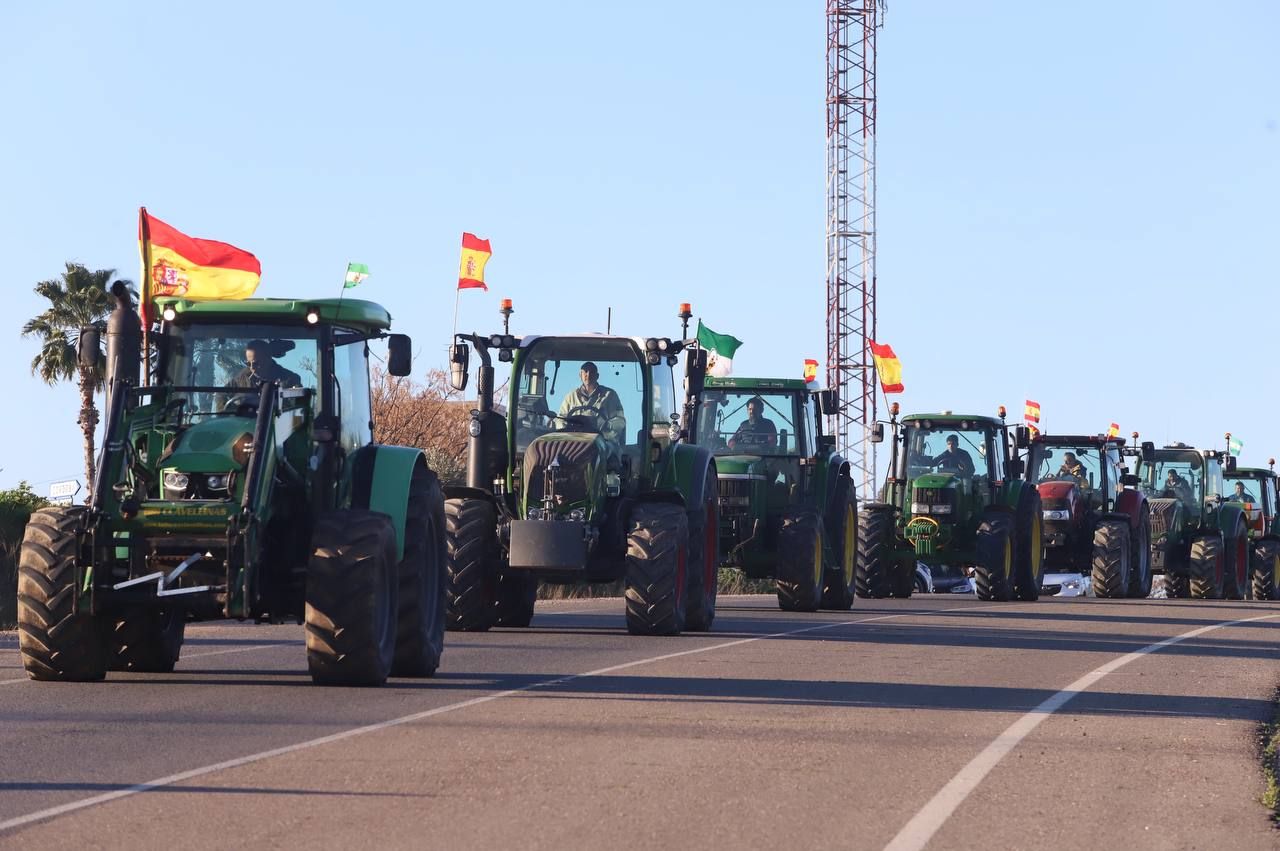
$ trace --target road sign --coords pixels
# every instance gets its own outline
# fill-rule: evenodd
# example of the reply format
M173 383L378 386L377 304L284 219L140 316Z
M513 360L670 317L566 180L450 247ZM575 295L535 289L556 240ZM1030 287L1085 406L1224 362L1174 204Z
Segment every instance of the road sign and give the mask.
M50 485L48 498L50 502L57 504L70 504L81 489L81 483L77 480L67 480L63 481L55 482Z

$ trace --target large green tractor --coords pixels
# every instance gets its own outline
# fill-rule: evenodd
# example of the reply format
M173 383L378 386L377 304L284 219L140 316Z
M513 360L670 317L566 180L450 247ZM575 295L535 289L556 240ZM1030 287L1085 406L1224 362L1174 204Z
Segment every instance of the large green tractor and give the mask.
M351 300L195 302L170 297L157 300L158 324L150 335L155 357L152 379L139 387L140 322L122 286L107 326L108 394L103 450L89 505L43 509L32 517L25 534L19 571L19 639L25 668L34 680L99 680L110 670L169 672L178 659L187 621L224 618L305 623L309 672L318 684L378 685L391 676L431 676L441 660L444 618L444 514L441 488L420 450L373 444L367 343L387 336L390 373L406 375L411 362L408 337L388 334L391 316L377 304ZM81 336L81 356L96 358L99 342L90 328Z
M1002 406L999 418L946 414L909 415L898 421L896 403L891 406L892 445L891 468L877 503L863 504L859 513L858 551L855 575L858 596L908 598L912 593L915 564L948 565L972 572L979 598L998 601L1039 599L1043 552L1041 500L1034 484L1021 479L1022 465L1012 446L1027 447L1027 428L1007 426ZM883 440L883 424L877 423L873 440Z
M1274 459L1270 459L1270 468L1238 468L1224 477L1226 500L1240 505L1244 514L1250 542L1250 596L1256 600L1280 600L1280 588L1277 583L1277 573L1280 569L1280 519L1277 515L1277 478L1274 468Z
M857 531L856 494L848 462L835 451L835 439L822 433L818 407L833 408L832 391L813 392L799 379L707 378L697 411L696 441L715 453L719 482L721 564L741 569L752 578L775 578L779 607L792 611L815 611L820 607L847 611L853 600L855 544Z
M688 347L682 415L673 369L687 345L681 340L596 335L515 337L506 324L501 335L458 334L450 351L454 388L465 389L471 349L479 354L477 405L471 417L467 485L446 488L448 544L448 627L459 631L530 625L538 583L598 583L624 580L626 624L631 634L664 635L710 628L715 614L718 535L717 466L709 449L689 443L688 423L706 371L706 352ZM505 413L495 403L493 353L512 367ZM510 304L504 302L503 314L509 324Z
M1200 450L1179 442L1158 449L1146 442L1138 463L1137 473L1143 492L1147 495L1151 522L1151 571L1164 574L1165 595L1170 598L1243 598L1246 592L1249 561L1249 541L1246 512L1241 504L1227 502L1224 493L1224 472L1235 474L1235 457L1219 450Z

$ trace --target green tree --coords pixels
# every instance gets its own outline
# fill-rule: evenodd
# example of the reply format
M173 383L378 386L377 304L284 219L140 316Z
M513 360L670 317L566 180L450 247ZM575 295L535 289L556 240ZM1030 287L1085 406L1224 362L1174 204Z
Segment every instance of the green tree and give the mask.
M32 372L50 385L72 380L78 381L81 402L78 423L82 429L87 492L93 487L95 469L95 432L99 418L94 396L102 388L105 369L105 338L101 337L97 357L91 365L82 365L76 356L81 329L93 326L104 332L107 317L116 304L109 288L116 278L115 269L90 270L82 264L67 262L65 271L60 278L42 281L35 286L35 292L49 301L50 306L23 326L22 335L38 337L42 347L31 363ZM132 282L123 282L132 289Z

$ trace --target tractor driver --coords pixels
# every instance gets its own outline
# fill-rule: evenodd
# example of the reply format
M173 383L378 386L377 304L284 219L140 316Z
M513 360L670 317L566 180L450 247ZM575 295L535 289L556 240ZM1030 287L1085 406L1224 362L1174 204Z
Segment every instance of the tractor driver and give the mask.
M729 446L735 448L740 444L745 447L765 447L774 448L777 444L777 429L772 421L762 416L764 403L760 396L754 396L746 402L748 418L741 423L729 441Z
M1234 492L1228 501L1253 504L1257 502L1252 495L1246 489L1243 481L1236 481L1234 488Z
M937 456L930 459L929 464L938 468L940 472L952 472L964 477L970 477L974 475L975 467L972 459L968 452L958 447L959 435L951 434L946 437L946 450Z
M1194 497L1190 484L1185 478L1181 477L1175 469L1169 468L1162 495L1167 495L1180 501L1190 507L1194 501Z
M263 384L275 381L282 387L297 387L303 384L299 375L281 366L273 359L268 342L262 339L254 339L246 344L245 353L246 366L233 377L227 385L228 388L240 388L259 389Z
M1086 471L1073 452L1068 451L1064 453L1064 460L1058 471L1058 476L1073 479L1082 488L1088 488L1088 480Z
M595 418L599 426L599 433L608 440L619 445L624 441L626 425L623 407L616 392L612 389L598 383L599 371L595 362L587 361L580 366L581 386L570 390L559 407L560 429L566 428L568 417L587 415Z

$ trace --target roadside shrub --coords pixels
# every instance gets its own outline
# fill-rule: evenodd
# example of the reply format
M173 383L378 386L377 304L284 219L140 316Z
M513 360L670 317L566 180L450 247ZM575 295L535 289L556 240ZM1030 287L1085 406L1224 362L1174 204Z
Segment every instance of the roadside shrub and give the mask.
M23 480L16 488L0 491L0 629L9 629L16 625L17 560L25 526L32 512L47 504L46 500L33 492L29 484Z

